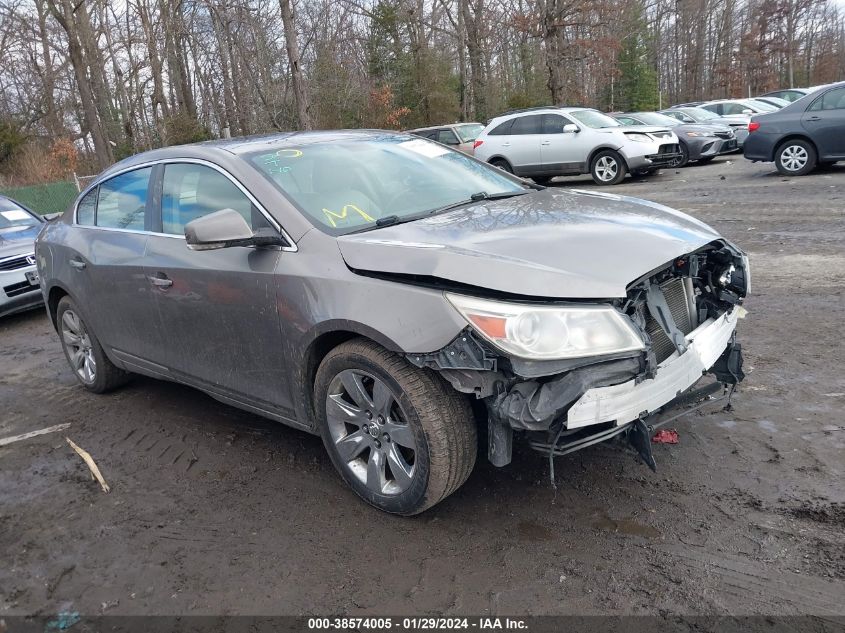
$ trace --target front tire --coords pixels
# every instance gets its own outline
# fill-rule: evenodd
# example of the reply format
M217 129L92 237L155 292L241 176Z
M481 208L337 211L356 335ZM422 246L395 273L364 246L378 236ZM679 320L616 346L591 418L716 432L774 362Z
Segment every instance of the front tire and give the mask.
M467 400L431 370L414 367L403 358L367 340L357 339L340 345L328 354L317 371L314 394L322 438L333 464L346 482L364 501L386 512L409 516L420 513L441 501L463 484L473 468L477 452L476 426Z
M775 163L778 170L782 175L791 176L802 176L808 174L815 168L817 160L817 155L814 147L809 143L803 140L798 139L794 139L785 142L776 150Z
M614 185L620 183L625 177L627 171L627 167L620 154L612 150L603 150L596 155L591 162L590 171L592 178L597 185Z
M75 303L69 296L65 296L57 303L56 322L64 354L77 380L88 390L95 393L106 393L126 383L131 375L113 364L105 354L99 341L90 327L83 319Z

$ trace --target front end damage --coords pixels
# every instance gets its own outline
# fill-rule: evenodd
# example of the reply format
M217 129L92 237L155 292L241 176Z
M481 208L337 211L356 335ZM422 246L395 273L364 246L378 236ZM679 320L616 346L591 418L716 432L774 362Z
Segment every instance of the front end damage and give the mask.
M735 325L746 314L741 302L749 291L750 274L746 255L721 239L681 257L629 284L626 297L607 302L629 319L644 343L644 349L617 354L562 360L533 361L507 355L468 327L446 347L432 354L408 354L408 359L417 366L435 369L459 391L473 395L484 403L488 416L488 458L497 467L510 463L514 432L524 437L532 447L549 455L562 455L618 436L627 440L651 468L655 468L650 439L655 427L678 417L657 422L659 416L674 408L685 407L680 416L721 390L728 398L743 377L741 346L736 342Z

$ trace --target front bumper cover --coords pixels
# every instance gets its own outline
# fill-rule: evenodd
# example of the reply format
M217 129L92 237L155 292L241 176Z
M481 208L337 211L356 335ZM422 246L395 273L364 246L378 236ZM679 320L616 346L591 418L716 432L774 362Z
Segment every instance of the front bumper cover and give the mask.
M570 429L612 421L619 425L638 419L660 408L693 385L715 364L727 347L733 336L738 318L742 308L735 308L716 319L709 319L685 337L689 346L684 354L675 353L658 366L655 377L638 382L634 379L614 385L589 389L570 407L566 415L565 426Z

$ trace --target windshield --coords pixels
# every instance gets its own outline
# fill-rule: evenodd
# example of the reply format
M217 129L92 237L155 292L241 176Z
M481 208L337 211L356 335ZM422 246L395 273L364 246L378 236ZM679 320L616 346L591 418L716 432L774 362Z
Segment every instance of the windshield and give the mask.
M578 111L571 111L567 113L579 122L591 128L597 129L613 127L617 127L621 125L620 123L611 117L595 110L582 110Z
M635 115L637 119L647 125L660 126L676 126L681 124L681 122L675 118L654 112L647 112L645 113L639 113Z
M501 171L434 142L419 138L386 134L381 137L350 140L315 141L279 146L272 151L256 152L245 157L305 214L314 225L332 235L340 235L385 224L422 217L454 204L471 201L471 197L517 195L531 189Z
M718 115L708 110L701 108L687 108L683 110L683 112L698 122L703 121L711 120L720 118Z
M468 124L459 125L455 128L464 143L470 142L475 141L484 129L483 125L476 123L470 123Z
M35 226L39 224L39 220L15 203L8 199L0 198L0 231L5 229Z

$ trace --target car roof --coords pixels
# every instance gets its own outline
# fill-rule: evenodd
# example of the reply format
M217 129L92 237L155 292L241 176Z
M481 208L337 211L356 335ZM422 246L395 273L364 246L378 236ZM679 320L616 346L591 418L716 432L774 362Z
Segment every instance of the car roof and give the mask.
M408 133L411 133L423 131L437 130L445 128L460 126L471 125L479 125L483 126L483 124L478 122L470 121L463 122L458 122L415 128L407 130Z
M226 139L218 139L196 143L163 147L134 155L111 166L96 178L96 182L100 182L111 174L140 164L165 160L182 158L215 160L215 158L225 160L256 151L271 151L285 147L354 141L379 140L390 138L410 140L414 138L409 132L369 129L371 130L338 130L281 132Z
M526 115L532 115L548 113L549 114L563 114L582 111L591 111L602 112L594 108L575 106L538 106L536 107L528 108L506 112L491 119L490 123L498 121L502 121Z

